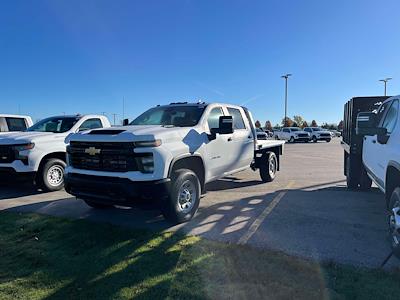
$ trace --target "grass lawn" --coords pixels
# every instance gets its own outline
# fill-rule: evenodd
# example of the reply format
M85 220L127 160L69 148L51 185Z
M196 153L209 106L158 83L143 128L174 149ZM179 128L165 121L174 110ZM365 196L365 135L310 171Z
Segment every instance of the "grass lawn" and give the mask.
M154 299L170 298L175 299L241 299L245 298L260 299L329 299L400 299L400 272L391 273L375 270L361 269L333 264L322 265L271 251L261 251L245 246L231 245L173 233L159 233L127 229L105 224L98 224L80 220L69 220L33 214L20 214L0 211L0 299L129 299L133 298Z

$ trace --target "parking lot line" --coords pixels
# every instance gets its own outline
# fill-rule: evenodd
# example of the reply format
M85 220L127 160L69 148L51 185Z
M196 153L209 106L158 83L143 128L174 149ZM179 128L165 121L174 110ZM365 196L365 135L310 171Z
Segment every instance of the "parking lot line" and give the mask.
M238 244L246 244L248 241L254 234L265 219L273 210L279 203L283 197L284 197L288 190L289 189L294 185L294 181L290 181L283 191L280 192L271 202L264 210L256 219L251 225L246 233L239 239Z

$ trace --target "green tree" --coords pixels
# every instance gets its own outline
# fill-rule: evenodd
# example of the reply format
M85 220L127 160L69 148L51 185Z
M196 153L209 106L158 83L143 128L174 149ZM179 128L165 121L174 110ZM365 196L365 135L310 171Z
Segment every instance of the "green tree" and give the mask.
M307 121L304 120L301 126L301 128L309 127Z

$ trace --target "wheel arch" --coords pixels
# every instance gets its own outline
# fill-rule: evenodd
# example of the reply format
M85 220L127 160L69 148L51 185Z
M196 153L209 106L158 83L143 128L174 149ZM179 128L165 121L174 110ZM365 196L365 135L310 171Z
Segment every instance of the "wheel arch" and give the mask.
M394 189L398 186L400 186L400 165L398 162L394 161L390 161L387 168L385 176L385 197L387 201L388 202Z
M65 162L66 162L66 152L58 151L59 152L54 152L46 154L46 155L41 158L38 170L42 170L41 169L44 165L47 160L50 159L54 158L55 159L59 159Z
M189 156L180 157L172 161L170 165L168 173L168 177L171 177L172 173L176 170L181 169L189 169L193 171L197 176L199 179L201 187L202 193L205 189L205 168L203 160L201 156L197 155L187 155Z

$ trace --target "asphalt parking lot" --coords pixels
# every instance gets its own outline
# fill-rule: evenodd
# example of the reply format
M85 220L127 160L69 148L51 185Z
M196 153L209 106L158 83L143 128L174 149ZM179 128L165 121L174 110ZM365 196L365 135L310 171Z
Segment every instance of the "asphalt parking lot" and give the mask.
M210 184L206 187L208 191L202 198L199 211L193 220L175 227L165 221L159 212L150 207L132 208L117 208L106 210L95 210L64 192L42 193L27 185L0 185L0 209L24 212L34 212L72 218L81 218L99 222L107 222L123 226L146 228L154 230L178 230L185 233L197 235L210 239L233 243L247 244L260 248L279 250L290 254L321 261L332 261L372 267L378 267L390 252L383 195L375 188L370 192L350 191L346 189L343 173L343 153L337 138L330 143L287 144L285 148L281 169L274 182L265 184L261 182L258 173L249 170ZM398 267L400 263L396 258L390 258L388 266Z

